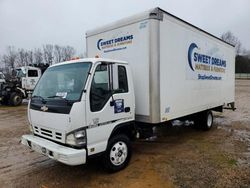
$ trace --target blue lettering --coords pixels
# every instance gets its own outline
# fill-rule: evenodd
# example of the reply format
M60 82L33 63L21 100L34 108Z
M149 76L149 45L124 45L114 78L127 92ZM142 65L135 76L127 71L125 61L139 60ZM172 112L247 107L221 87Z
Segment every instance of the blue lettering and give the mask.
M202 62L202 57L203 59L202 55L203 54L198 54L198 62Z
M121 42L131 40L133 39L133 35L126 35L128 36L117 37L119 38L114 38L109 40L103 41L103 39L99 40L98 45L99 47L103 47L107 45L110 45Z
M211 57L206 55L197 53L195 51L194 56L194 61L196 62L197 61L201 63L207 64L211 64L210 59L211 61Z
M197 53L195 51L194 56L194 61L197 61Z
M202 62L205 63L207 62L205 62L206 60L206 56L204 55L202 55Z
M202 54L195 52L193 53L193 57L190 57L191 53L190 55L190 48L193 50L195 48L197 48L199 49L195 43L192 43L189 48L188 55L188 61L190 66L192 70L194 70L190 62L191 61L193 60L194 62L199 63L214 65L218 67L226 67L226 60L225 60L218 58L203 54ZM222 78L210 76L209 80L210 79L220 79ZM203 76L199 74L198 79L203 79ZM127 38L133 38L133 35L132 35ZM191 48L192 46L193 48ZM196 46L193 46L194 45Z
M213 58L213 65L224 67L226 67L226 61L221 59L215 58Z
M210 63L210 61L211 57L209 56L207 56L207 61L209 65Z

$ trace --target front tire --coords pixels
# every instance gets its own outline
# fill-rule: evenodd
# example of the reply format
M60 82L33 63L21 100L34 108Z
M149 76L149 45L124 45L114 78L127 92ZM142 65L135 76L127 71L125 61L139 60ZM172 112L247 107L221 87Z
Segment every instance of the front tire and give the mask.
M116 135L109 140L106 152L104 153L103 162L104 167L110 172L116 172L121 170L125 168L128 164L130 160L131 156L131 144L129 139L126 135L120 134L118 135Z
M10 104L13 106L18 106L22 104L22 97L19 93L15 92L11 94L10 99Z

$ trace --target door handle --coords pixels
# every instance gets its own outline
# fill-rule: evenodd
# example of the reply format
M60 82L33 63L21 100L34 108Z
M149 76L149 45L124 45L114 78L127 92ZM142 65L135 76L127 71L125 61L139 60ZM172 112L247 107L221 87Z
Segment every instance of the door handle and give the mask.
M126 112L124 113L130 112L130 107L125 107L124 111Z

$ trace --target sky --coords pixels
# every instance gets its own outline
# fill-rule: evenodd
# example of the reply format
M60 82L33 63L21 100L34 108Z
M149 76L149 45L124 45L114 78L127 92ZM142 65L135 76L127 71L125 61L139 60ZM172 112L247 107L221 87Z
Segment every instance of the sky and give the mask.
M43 44L51 44L68 45L72 46L76 49L78 54L83 54L85 51L85 32L104 25L109 24L120 19L136 14L155 7L159 7L172 14L218 37L224 32L231 31L241 42L244 48L250 51L250 0L158 0L0 0L0 54L4 54L8 45L14 46L17 48L32 49L42 47Z

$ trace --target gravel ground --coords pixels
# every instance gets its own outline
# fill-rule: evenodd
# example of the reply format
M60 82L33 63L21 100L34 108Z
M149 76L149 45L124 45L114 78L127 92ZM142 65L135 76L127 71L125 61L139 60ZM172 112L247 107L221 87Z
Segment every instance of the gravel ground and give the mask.
M157 137L150 140L139 140L133 143L133 155L129 166L124 170L118 173L110 174L105 171L100 164L99 159L93 159L86 165L71 167L52 160L42 155L31 151L20 144L20 139L23 134L29 133L26 116L26 104L19 107L8 107L0 106L0 187L40 187L44 188L57 187L141 187L234 187L250 187L250 80L240 80L236 82L236 111L227 111L215 114L215 123L212 130L205 132L194 129L188 126L175 126L171 128L164 126L157 128Z

